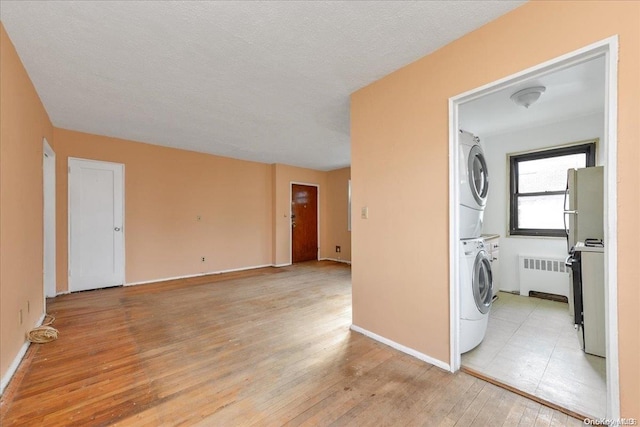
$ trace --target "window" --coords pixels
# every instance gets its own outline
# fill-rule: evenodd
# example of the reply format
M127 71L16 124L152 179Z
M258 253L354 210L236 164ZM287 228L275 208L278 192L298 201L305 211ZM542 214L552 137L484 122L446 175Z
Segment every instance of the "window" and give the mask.
M595 166L595 156L596 140L586 143L546 150L513 155L509 155L510 173L510 235L546 236L565 237L564 214L564 196L566 188L567 170L571 168L579 168Z

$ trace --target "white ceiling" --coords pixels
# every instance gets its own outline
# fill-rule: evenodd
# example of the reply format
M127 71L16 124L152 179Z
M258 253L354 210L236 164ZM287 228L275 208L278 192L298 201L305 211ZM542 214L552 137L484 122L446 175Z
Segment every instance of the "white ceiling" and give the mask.
M460 127L481 137L567 120L573 118L604 111L605 89L605 57L601 56L583 63L533 79L528 80L461 105L459 109ZM526 108L516 105L510 98L512 94L522 89L535 86L545 86L546 90L537 102Z
M0 16L55 126L254 161L288 164L324 170L350 165L349 110L350 93L427 54L521 5L524 1L366 1L316 2L278 1L260 2L114 1L0 1Z

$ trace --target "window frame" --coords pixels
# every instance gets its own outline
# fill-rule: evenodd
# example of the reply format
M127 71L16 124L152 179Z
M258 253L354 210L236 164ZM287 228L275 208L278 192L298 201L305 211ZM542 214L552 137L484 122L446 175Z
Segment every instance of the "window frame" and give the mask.
M594 139L574 144L547 149L508 155L509 171L509 227L508 231L510 236L549 237L566 237L566 233L564 229L541 229L521 228L517 227L518 221L518 197L542 196L563 195L567 190L520 193L517 192L518 184L518 167L520 162L543 159L575 154L586 154L586 167L595 167L596 157L597 139Z

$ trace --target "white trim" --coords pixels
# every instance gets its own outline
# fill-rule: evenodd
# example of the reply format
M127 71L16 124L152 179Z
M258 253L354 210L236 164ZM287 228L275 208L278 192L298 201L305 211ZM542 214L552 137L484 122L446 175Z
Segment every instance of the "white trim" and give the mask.
M129 283L125 283L124 286L131 286L162 282L174 280L185 279L189 278L198 277L210 275L217 275L227 273L235 272L244 271L268 267L276 267L271 264L263 264L265 265L260 265L230 269L213 271L201 273L178 276L165 278L161 278L143 281L133 282Z
M270 267L277 268L291 266L291 263L286 263L282 264L267 264L222 270L179 276L164 278L142 281L127 283L123 286L133 286L160 282L204 276L209 275L215 275L233 272L245 271L262 268ZM334 259L332 258L321 258L319 261L325 260L351 264L351 261ZM71 293L68 291L59 293L56 295L61 295Z
M56 156L54 151L51 147L46 138L43 138L43 302L43 311L46 311L46 298L56 296L56 198Z
M20 349L18 353L9 367L6 374L2 379L0 383L0 395L3 394L5 389L8 385L13 376L17 370L25 355L30 345L30 341L25 341L23 345Z
M617 91L618 79L618 37L609 38L609 48L606 54L605 121L604 138L605 142L604 162L606 166L604 195L605 199L604 221L605 225L604 238L606 243L605 258L605 296L606 330L606 360L615 363L606 363L607 393L607 418L616 419L620 418L619 367L618 324L617 263L618 256L617 227L617 127L618 122L617 111L618 95Z
M12 378L15 374L27 351L31 343L27 340L26 340L9 367L4 377L0 381L0 395L2 395ZM43 313L40 318L36 323L35 327L40 326L44 320L45 314Z
M66 273L67 281L67 288L68 292L71 292L71 259L71 248L72 244L71 237L71 219L72 215L71 208L71 179L70 174L71 166L70 162L71 158L69 157L67 161L67 275Z
M449 98L449 189L450 211L449 215L450 305L450 356L452 372L460 369L459 338L459 281L458 277L459 247L457 242L459 234L458 215L460 197L457 183L459 174L457 161L458 153L457 135L458 127L458 106L462 104L517 84L528 79L555 72L601 55L605 56L607 73L605 111L605 134L604 138L606 175L605 180L605 240L607 247L605 254L605 280L606 292L605 296L607 351L606 356L607 364L607 419L617 419L620 415L619 384L619 368L617 310L617 119L617 88L618 36L616 35L524 70L453 97Z
M450 365L444 362L410 348L391 340L367 330L353 324L349 328L354 331L362 334L372 339L382 343L411 356L435 366L446 371L450 371Z
M351 219L352 211L352 190L351 179L349 179L348 182L348 204L347 223L347 231L350 232L352 231L352 217Z
M460 202L458 156L459 156L458 129L458 107L450 97L449 102L449 116L450 120L449 139L449 220L450 227L449 240L449 258L450 296L449 300L450 306L450 369L452 373L460 369L461 361L459 342L460 315L459 292L459 236L459 222L460 218L459 209Z
M291 215L292 187L294 184L296 185L313 186L317 188L317 215L317 249L316 260L319 260L320 254L321 243L320 236L321 236L320 231L320 188L320 184L309 183L294 181L290 181L289 190L288 206L289 212L289 265L293 264L292 257L292 238Z
M43 150L44 154L47 154L48 156L55 157L55 153L54 151L48 142L49 141L45 138L43 138Z
M351 261L342 259L339 259L326 257L324 258L320 258L319 261L331 261L348 264L351 265Z
M126 221L126 165L123 163L121 163L122 167L122 224L121 228L122 232L122 284L126 283L126 234L127 230Z

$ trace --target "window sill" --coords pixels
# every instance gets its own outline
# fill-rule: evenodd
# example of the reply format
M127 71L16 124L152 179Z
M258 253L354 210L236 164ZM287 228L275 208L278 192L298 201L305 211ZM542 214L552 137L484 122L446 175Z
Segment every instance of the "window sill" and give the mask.
M515 234L511 234L508 230L506 233L506 237L511 238L534 239L555 240L561 240L565 241L566 240L566 236L541 236L533 235Z

